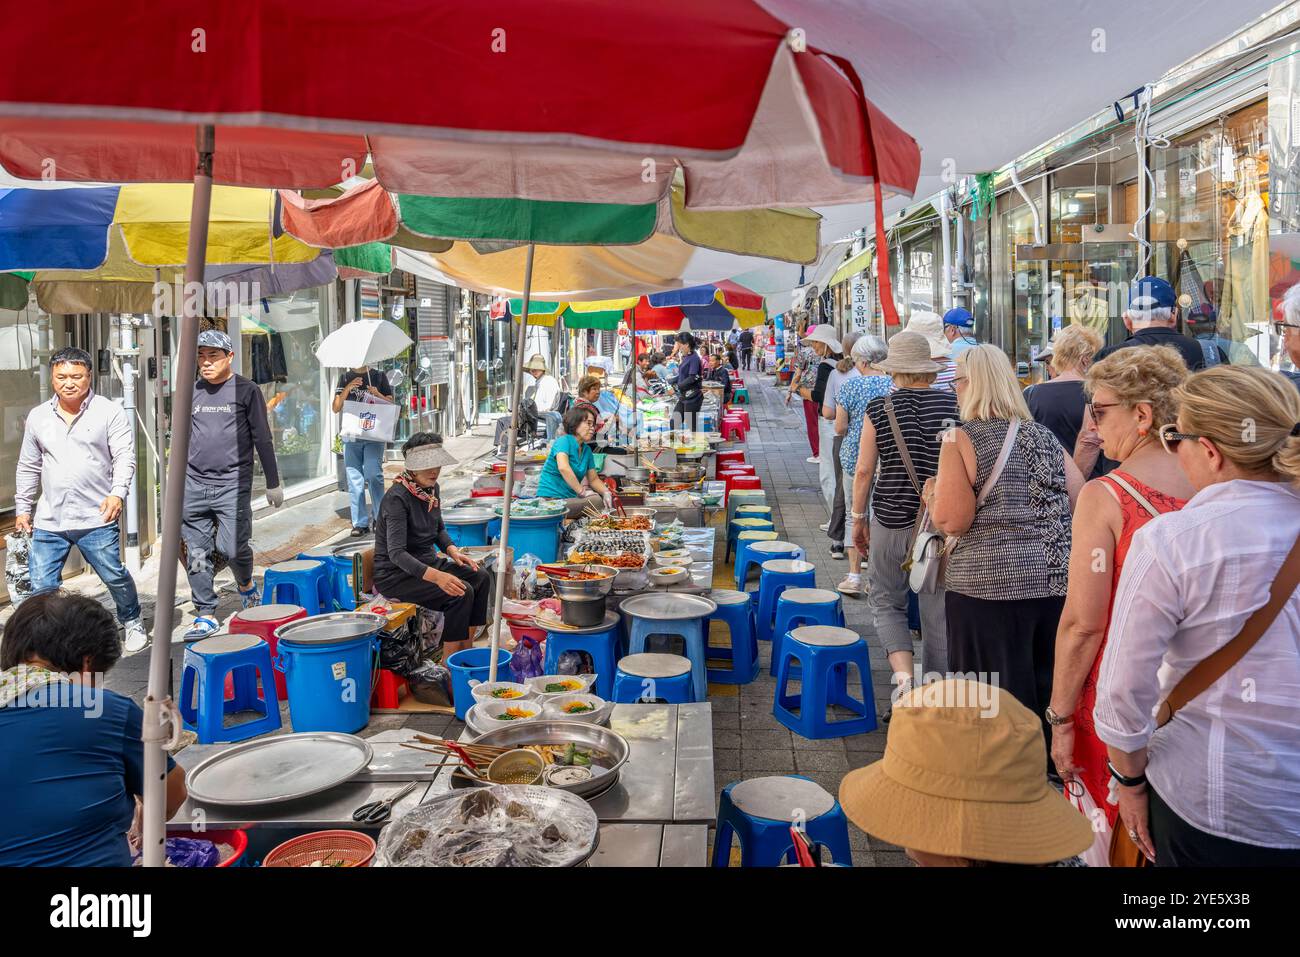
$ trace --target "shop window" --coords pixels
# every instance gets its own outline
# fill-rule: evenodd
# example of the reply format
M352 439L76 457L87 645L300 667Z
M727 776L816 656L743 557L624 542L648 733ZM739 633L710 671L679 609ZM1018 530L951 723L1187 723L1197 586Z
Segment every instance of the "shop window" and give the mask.
M1168 149L1155 152L1156 189L1151 234L1155 247L1155 270L1173 283L1179 296L1186 330L1198 338L1217 343L1235 364L1268 364L1275 345L1270 334L1271 301L1296 279L1288 256L1269 253L1269 156L1266 100L1262 100L1174 139Z
M41 321L52 322L52 318L39 316L34 308L18 311L0 310L0 461L6 465L0 471L0 525L10 526L13 515L13 501L16 490L16 472L26 419L31 410L51 395L48 385L48 372L40 366L37 354L39 347L39 325Z

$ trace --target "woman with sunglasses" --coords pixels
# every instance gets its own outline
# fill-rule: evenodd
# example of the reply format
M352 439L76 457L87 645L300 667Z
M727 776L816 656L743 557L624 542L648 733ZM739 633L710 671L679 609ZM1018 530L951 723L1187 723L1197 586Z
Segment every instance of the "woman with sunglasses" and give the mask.
M1281 339L1281 346L1292 366L1292 370L1281 372L1300 390L1300 282L1289 288L1283 297L1282 304L1283 318L1274 323L1275 332Z
M1159 428L1159 440L1178 460L1196 493L1186 507L1152 522L1135 534L1121 575L1099 675L1094 716L1097 733L1107 745L1122 821L1135 845L1159 866L1300 866L1300 658L1295 643L1300 630L1300 588L1280 580L1285 561L1300 554L1300 394L1278 374L1264 369L1222 365L1194 374L1172 394L1179 407L1177 422ZM1248 618L1268 603L1275 584L1284 600L1279 612L1229 668L1210 667L1219 678L1181 705L1173 719L1153 732L1152 712L1184 676L1240 634Z
M1117 469L1086 484L1079 496L1072 523L1072 546L1066 601L1055 639L1055 661L1050 704L1045 717L1051 727L1050 752L1057 771L1076 796L1083 787L1112 827L1120 809L1108 800L1110 776L1106 764L1106 747L1096 735L1093 718L1097 676L1111 616L1114 594L1134 533L1156 515L1181 509L1195 492L1174 455L1166 451L1158 439L1158 429L1174 421L1178 408L1172 394L1189 375L1180 354L1167 347L1121 349L1089 368L1083 385L1106 457L1121 462Z

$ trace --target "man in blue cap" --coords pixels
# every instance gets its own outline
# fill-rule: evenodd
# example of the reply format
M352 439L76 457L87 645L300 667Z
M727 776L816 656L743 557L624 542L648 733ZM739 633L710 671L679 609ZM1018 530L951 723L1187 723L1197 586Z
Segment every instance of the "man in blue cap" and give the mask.
M971 313L965 308L957 307L947 311L943 317L943 332L951 347L950 358L955 362L962 353L978 344L978 340L974 336L974 319Z
M1094 364L1121 348L1139 346L1170 346L1180 353L1189 370L1196 371L1205 367L1205 359L1200 343L1178 332L1176 327L1178 307L1174 290L1168 282L1158 277L1145 276L1132 284L1129 304L1123 316L1123 321L1131 335L1123 342L1103 348L1094 357ZM1220 351L1220 362L1227 362L1227 356Z
M187 551L187 572L197 616L185 636L186 641L203 638L217 632L214 551L223 554L230 564L244 609L259 604L258 588L253 580L252 519L251 494L255 451L265 476L267 502L278 509L284 500L264 398L257 385L232 371L233 342L225 332L208 328L197 337L198 377L193 386L193 417L184 497L182 537Z

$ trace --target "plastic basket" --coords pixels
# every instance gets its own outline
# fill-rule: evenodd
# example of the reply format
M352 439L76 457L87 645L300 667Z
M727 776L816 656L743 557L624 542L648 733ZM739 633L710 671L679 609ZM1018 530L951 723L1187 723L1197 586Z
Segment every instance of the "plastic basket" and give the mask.
M282 843L267 854L262 863L262 867L311 867L315 861L330 862L327 866L336 866L335 862L342 862L337 866L354 867L368 866L376 850L376 841L363 833L346 830L326 830L299 836Z

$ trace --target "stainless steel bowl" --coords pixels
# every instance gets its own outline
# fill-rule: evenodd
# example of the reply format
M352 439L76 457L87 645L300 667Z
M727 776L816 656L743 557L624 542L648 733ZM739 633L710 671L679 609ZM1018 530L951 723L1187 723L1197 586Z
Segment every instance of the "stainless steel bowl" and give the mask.
M628 759L630 749L627 740L621 735L605 727L583 722L544 719L517 726L503 727L489 732L476 739L475 744L505 747L522 747L526 745L566 745L571 742L580 747L594 748L608 755L613 765L586 781L556 787L579 796L600 794L610 786ZM452 779L454 787L487 786L487 782L471 782L457 776Z
M702 466L689 465L668 469L659 470L657 477L659 482L672 483L693 483L698 481L705 475Z
M653 518L656 511L653 507L638 506L624 507L624 512L627 517L642 517Z
M566 570L581 572L600 573L609 577L580 581L564 580L556 576L548 575L548 580L559 598L567 600L593 600L609 594L619 569L609 566L593 564L568 566Z
M625 476L630 482L639 483L646 483L650 481L650 469L643 466L632 466L630 467L625 467Z

